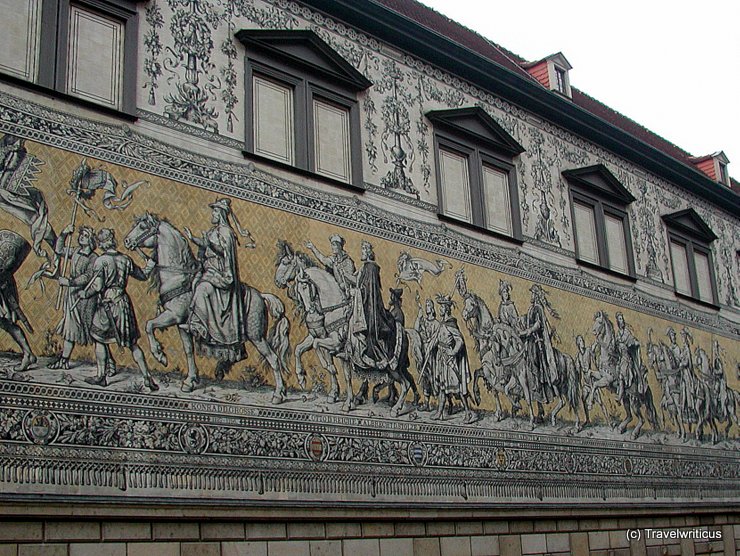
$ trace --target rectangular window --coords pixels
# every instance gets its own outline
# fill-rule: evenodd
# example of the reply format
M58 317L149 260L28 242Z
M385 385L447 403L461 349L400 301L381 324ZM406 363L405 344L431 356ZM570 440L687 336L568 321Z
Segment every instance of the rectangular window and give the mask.
M719 176L720 180L719 180L722 184L730 186L729 185L729 178L728 174L727 165L726 164L722 162L718 162L719 168Z
M470 176L467 156L461 155L445 149L439 149L440 158L439 162L440 168L441 188L444 213L448 215L472 224L472 212L470 200Z
M293 88L256 75L253 78L253 89L254 147L255 153L292 165L294 161L294 119Z
M0 72L36 85L44 90L80 100L87 104L133 115L136 107L138 21L136 3L132 0L0 0Z
M37 81L37 75L40 47L42 0L0 0L0 53L0 70L11 75L33 82Z
M360 122L357 94L373 84L311 30L286 30L240 29L235 37L246 49L245 69L246 117L245 156L254 155L317 177L323 182L333 182L363 188Z
M556 85L557 91L561 93L566 94L566 74L564 70L558 67L555 67Z
M609 214L605 214L606 239L608 254L609 268L618 272L625 274L629 273L627 250L624 227L624 222L622 218Z
M489 229L509 235L513 233L511 215L508 173L499 170L488 165L483 165L483 193L486 225Z
M563 171L562 175L568 180L570 187L570 195L576 258L584 264L597 266L601 269L628 278L635 278L635 273L629 228L628 205L635 200L629 192L605 166L598 164L593 166Z
M599 264L598 242L594 209L592 206L586 205L575 201L574 206L576 245L578 253L578 257L582 260L596 264Z
M710 260L707 254L694 250L694 255L697 279L698 293L699 299L706 302L712 303L714 298L712 289L712 285L710 265Z
M350 116L349 109L325 102L314 97L313 101L315 165L317 173L348 183L352 181L351 168L350 127Z
M688 261L688 254L685 246L674 241L671 241L670 245L675 285L676 291L685 295L691 295L691 286Z
M66 73L67 77L66 90L71 95L115 108L120 110L122 101L122 88L124 48L124 22L101 15L76 5L71 5L69 12L68 48Z

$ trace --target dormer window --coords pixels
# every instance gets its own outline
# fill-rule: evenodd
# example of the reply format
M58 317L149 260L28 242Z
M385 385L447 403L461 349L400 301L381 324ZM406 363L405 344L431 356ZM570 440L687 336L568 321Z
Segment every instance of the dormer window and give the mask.
M572 98L568 71L573 68L562 53L556 53L537 62L525 65L526 70L539 82L545 87L550 90L558 93L568 98Z
M730 187L730 181L728 169L729 160L723 151L719 151L712 154L699 157L694 157L690 159L693 165L700 171L713 180L725 186Z

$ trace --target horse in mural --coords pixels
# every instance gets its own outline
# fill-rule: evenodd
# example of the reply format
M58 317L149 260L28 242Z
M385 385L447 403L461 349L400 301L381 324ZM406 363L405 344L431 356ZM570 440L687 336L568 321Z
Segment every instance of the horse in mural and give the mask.
M606 313L600 310L595 313L592 329L596 342L598 355L597 362L597 369L601 376L593 385L587 402L588 407L592 407L593 397L598 390L606 388L615 393L619 401L625 409L625 417L618 426L619 433L624 433L633 419L638 420L631 434L633 439L638 438L645 423L642 412L656 431L660 427L649 384L639 377L622 376L622 370L629 367L622 358L628 356L619 348L613 324Z
M668 416L671 422L678 432L681 439L685 439L690 431L690 423L686 422L683 408L686 394L683 388L681 373L678 362L670 348L663 342L654 343L653 338L653 331L651 327L648 332L647 354L649 365L653 370L661 386L662 392L660 407Z
M490 334L485 340L487 351L480 355L482 366L474 372L472 393L477 406L481 403L479 380L482 378L489 391L493 393L496 404L495 420L499 421L503 419L504 413L500 398L502 392L511 402L511 413L513 417L521 408L520 400L527 397L528 391L525 350L519 335L510 327L504 324L496 324L491 327ZM528 404L532 400L527 399Z
M740 398L739 393L727 387L722 369L715 369L711 363L708 355L703 348L697 347L695 353L694 363L697 371L697 393L695 405L698 417L698 421L695 431L695 436L698 441L702 439L704 427L708 425L711 431L711 443L716 443L720 440L719 423L726 423L724 435L727 436L733 423L739 424L737 413L738 402Z
M281 240L278 244L278 253L276 261L275 283L278 287L288 289L288 295L294 300L308 330L308 335L298 345L295 350L296 367L301 385L305 384L305 371L301 358L311 350L315 350L321 364L330 376L331 384L328 400L335 401L340 397L335 361L339 360L345 376L347 395L343 409L349 411L357 407L352 384L352 375L357 374L379 380L374 392L391 382L400 384L401 390L390 412L393 417L400 415L408 392L413 390L417 399L415 383L409 371L409 335L399 323L397 327L394 358L397 362L382 369L357 369L346 356L348 326L351 310L350 303L332 274L318 267L314 261L304 253L294 250L287 241Z
M496 324L496 321L484 300L479 296L465 289L463 294L463 303L462 316L470 333L473 337L475 349L481 358L482 367L475 370L473 377L473 395L477 406L481 403L479 380L482 378L489 391L493 393L496 404L495 420L503 420L504 413L499 394L503 394L510 400L512 417L521 409L520 400L526 397L528 390L526 379L526 362L523 356L524 348L517 332L505 324Z
M129 250L151 249L156 265L152 275L152 287L158 291L160 311L158 315L146 323L145 328L151 353L160 364L167 366L168 358L161 344L156 337L155 332L177 325L187 361L188 374L182 385L183 392L191 392L199 381L199 374L194 355L194 341L187 328L178 326L187 323L193 292L192 286L194 279L201 269L200 264L194 256L188 241L182 233L165 219L148 212L141 216L135 217L133 226L124 239L124 244ZM242 283L242 290L245 300L247 327L247 339L251 342L273 371L275 386L272 402L277 404L285 400L286 392L282 375L287 369L286 362L289 349L289 324L282 301L274 295L260 292L254 288ZM219 361L216 375L222 377L233 365L229 362ZM268 329L268 314L273 320L272 328Z
M278 254L276 260L275 283L277 287L288 290L288 296L295 302L298 313L309 331L306 337L297 344L294 352L296 373L301 389L306 387L306 372L301 358L311 350L315 350L321 365L329 373L330 385L328 400L333 403L339 400L340 390L337 378L336 354L342 350L345 342L349 308L349 302L333 275L320 267L305 253L295 252L288 242L281 239L278 243ZM345 361L339 360L344 367Z
M480 392L479 379L483 378L485 385L494 395L497 408L494 415L497 420L503 419L503 410L498 394L504 394L510 401L512 408L512 417L521 407L519 401L524 397L529 408L530 422L533 426L539 416L545 413L541 402L533 397L532 387L536 382L528 360L525 346L518 330L494 317L482 298L464 288L462 293L464 302L462 315L473 338L483 366L476 370L473 377L473 393L476 403L480 404ZM550 416L551 424L555 426L558 414L567 405L575 414L577 431L582 429L579 412L579 408L582 403L580 397L580 382L573 359L568 355L555 349L556 377L551 386L555 397L558 401ZM535 414L535 405L538 410Z

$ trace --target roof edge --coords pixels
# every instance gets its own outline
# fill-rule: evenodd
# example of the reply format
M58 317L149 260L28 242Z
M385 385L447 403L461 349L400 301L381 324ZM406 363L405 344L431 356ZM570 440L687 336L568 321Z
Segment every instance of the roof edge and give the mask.
M720 188L716 182L702 175L695 169L575 104L544 89L537 83L460 44L406 16L372 0L359 4L354 0L301 0L305 5L343 21L468 81L512 103L607 149L716 205L736 217L740 217L740 196L729 188Z

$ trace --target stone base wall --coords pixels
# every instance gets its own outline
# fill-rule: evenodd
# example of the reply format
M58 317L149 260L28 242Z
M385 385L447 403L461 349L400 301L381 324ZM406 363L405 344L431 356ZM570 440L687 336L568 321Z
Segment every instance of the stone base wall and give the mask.
M177 520L170 511L168 518L132 518L93 518L94 512L82 512L84 519L39 517L6 517L0 524L0 556L341 556L383 556L584 555L614 556L627 555L661 555L740 554L740 513L732 512L705 514L672 513L632 516L606 517L594 514L587 517L566 516L534 519L521 512L522 519L505 518L499 515L452 516L393 512L392 519L383 519L375 512L368 512L365 519L351 514L352 520L333 518L309 521L310 512L304 512L306 520L242 518L228 521L219 511L213 519L193 520L186 510Z

